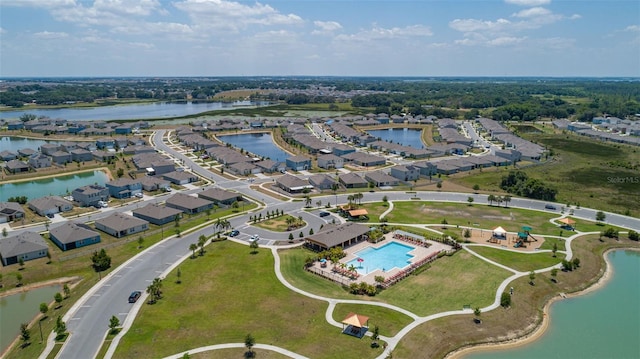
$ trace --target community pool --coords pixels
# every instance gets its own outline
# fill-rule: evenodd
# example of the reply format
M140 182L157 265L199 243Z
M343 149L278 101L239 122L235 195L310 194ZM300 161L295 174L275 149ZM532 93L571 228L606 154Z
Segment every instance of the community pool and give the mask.
M396 267L401 269L410 264L409 260L415 256L407 253L415 249L414 247L396 242L394 241L377 248L371 247L366 248L354 253L357 257L347 263L347 267L353 265L360 274L365 275L379 269L379 270L388 271Z

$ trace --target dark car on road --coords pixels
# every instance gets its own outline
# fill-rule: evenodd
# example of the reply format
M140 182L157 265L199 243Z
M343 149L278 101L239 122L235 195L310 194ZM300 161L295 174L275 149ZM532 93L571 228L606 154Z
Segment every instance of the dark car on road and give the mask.
M142 291L135 291L131 293L128 299L129 303L135 303L140 297L142 293L140 292Z
M325 217L330 215L330 213L325 211L323 211L319 213L320 218L321 217Z
M553 205L549 204L546 204L545 207L545 209L554 210L558 209Z
M230 232L229 235L231 237L236 237L239 233L239 231L238 230L234 230Z

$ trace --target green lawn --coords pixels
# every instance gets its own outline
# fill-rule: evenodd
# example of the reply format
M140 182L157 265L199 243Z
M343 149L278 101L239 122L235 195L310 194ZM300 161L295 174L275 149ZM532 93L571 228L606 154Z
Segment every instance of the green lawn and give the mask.
M404 314L384 307L358 304L337 304L333 314L333 319L340 322L350 313L355 313L369 317L369 329L373 330L374 326L378 325L380 335L389 336L394 336L403 328L411 323L414 320Z
M289 231L290 227L287 223L287 219L290 219L294 221L296 228L290 230L294 231L298 228L301 228L305 226L306 222L290 215L286 214L286 215L254 223L251 225L261 228L277 232L285 232Z
M493 302L495 291L500 283L509 276L509 272L479 259L468 253L461 251L450 257L446 256L439 259L432 263L428 269L417 275L410 276L374 297L351 295L336 284L303 270L304 259L314 253L303 249L280 250L283 276L295 286L311 293L335 298L369 300L379 301L392 304L422 316L448 310L461 309L463 305L485 306Z
M224 241L208 246L205 256L185 261L180 267L182 275L182 284L175 284L171 278L175 278L175 274L169 275L164 283L163 298L156 305L144 305L130 330L123 338L114 358L147 357L161 357L206 345L243 341L247 333L251 333L258 343L273 344L312 358L372 358L379 354L378 350L371 349L367 340L361 340L341 334L341 330L326 323L324 316L327 306L325 302L314 300L291 291L279 283L273 271L274 260L269 250L261 249L253 256L249 247L231 242Z
M513 208L507 208L476 203L471 206L467 204L456 203L415 201L396 201L392 212L384 218L393 223L440 224L444 218L451 225L470 226L479 228L490 229L501 226L508 231L516 232L521 230L522 226L531 226L533 234L550 234L557 235L559 228L548 220L558 216L556 214ZM370 216L372 222L379 222ZM370 205L376 207L375 203Z
M541 269L549 267L559 263L565 258L565 255L561 253L557 253L557 257L554 258L551 252L529 254L509 251L494 248L478 246L472 246L468 248L484 257L519 271L529 272L528 271Z
M557 244L557 249L558 251L562 251L566 250L565 241L558 238L550 237L546 237L544 242L543 243L539 248L545 250L543 249L552 250L553 248L553 243Z

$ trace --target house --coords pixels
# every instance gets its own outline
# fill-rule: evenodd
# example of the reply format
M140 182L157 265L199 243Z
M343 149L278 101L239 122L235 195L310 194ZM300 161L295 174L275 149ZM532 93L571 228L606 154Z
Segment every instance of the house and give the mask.
M339 175L339 182L346 188L364 188L368 186L368 182L362 177L356 173L348 173Z
M174 162L170 160L165 158L160 158L162 159L155 160L150 163L150 168L152 168L154 175L162 175L174 172L175 170L175 164Z
M11 160L5 163L5 168L6 168L8 172L15 174L17 173L28 172L30 168L29 165L19 160Z
M122 125L115 127L115 134L131 134L132 132L132 124L122 124ZM122 148L124 147L119 147Z
M77 188L72 192L72 196L75 202L78 202L81 206L85 207L92 206L98 207L100 201L106 202L109 198L110 194L109 189L103 186L97 185L89 185Z
M63 151L55 151L55 152L51 154L52 161L57 164L62 165L71 162L72 158L71 154L67 152Z
M115 143L114 139L110 138L101 138L97 140L96 141L96 147L99 149L103 150L114 149L115 147Z
M24 218L25 212L22 206L15 202L0 202L0 223L5 223L14 221L18 219Z
M399 184L398 179L388 174L381 171L374 171L365 173L365 179L369 182L376 184L374 185L380 187L385 186L395 186Z
M21 121L12 121L14 122L10 122L7 124L8 130L20 130L25 128L24 123Z
M114 139L115 148L118 149L123 149L127 147L128 145L128 138L124 137L118 137Z
M21 258L24 262L25 261L41 258L46 256L48 252L48 247L45 241L38 233L27 231L14 236L0 240L0 259L4 266L19 263Z
M40 146L40 151L41 153L46 155L50 155L55 152L60 150L61 148L61 146L57 144L47 143Z
M54 244L56 244L60 249L64 251L99 243L101 239L99 233L93 230L88 226L84 224L71 222L70 221L50 230L50 238Z
M165 201L166 206L180 210L188 214L193 214L200 213L213 208L213 202L202 198L189 195L181 193L177 193Z
M337 181L332 177L326 174L318 174L316 175L310 176L308 180L311 185L316 188L322 190L332 189L333 186L337 184Z
M129 198L133 196L138 193L142 193L142 185L140 181L126 178L120 178L109 182L108 181L105 185L108 189L111 196L118 199Z
M179 171L172 172L166 173L162 175L162 178L169 181L174 184L178 185L182 185L198 181L198 177L194 174L189 172Z
M170 186L170 182L168 180L158 177L149 176L145 176L138 179L141 183L143 190L148 191L154 191L166 188Z
M118 212L114 212L109 216L95 221L95 227L100 230L114 237L119 238L129 235L145 231L148 229L148 222L138 218Z
M257 166L251 163L247 162L239 162L229 165L228 167L231 172L233 172L238 175L244 176L248 176L252 174L260 173L260 168Z
M418 180L420 176L420 168L410 165L399 165L391 167L390 174L391 176L396 178L402 181L411 181Z
M38 152L30 148L23 148L18 150L18 155L21 157L29 157L35 153Z
M60 149L61 151L70 152L73 150L78 148L77 142L68 141L66 142L62 142L60 145Z
M71 156L71 160L77 162L84 162L93 160L93 154L89 151L85 149L81 148L77 148L70 151Z
M332 154L333 154L337 156L342 156L351 153L356 152L356 149L350 146L342 144L335 144L331 146Z
M116 159L116 153L114 152L109 152L101 150L97 150L92 152L93 158L94 160L102 162L105 162Z
M305 156L297 155L299 156L293 156L286 159L286 167L292 170L296 171L307 170L311 169L311 159Z
M178 209L163 206L153 203L151 203L141 208L132 211L133 216L144 220L156 225L163 225L174 221L182 215L182 211Z
M198 197L211 201L215 204L219 206L229 206L236 202L243 200L242 195L238 193L217 188L210 188L204 191L198 192Z
M413 166L418 168L421 175L430 177L436 175L437 173L437 166L430 162L424 161L422 162L415 162L414 161Z
M41 216L45 216L49 214L53 214L63 212L71 211L73 208L73 204L69 201L59 196L44 196L46 197L37 198L32 200L27 203L28 208L29 208L36 213Z
M327 155L318 156L317 159L318 167L325 169L334 169L343 168L344 164L344 159L333 154L325 154Z
M383 165L386 163L386 159L383 157L370 154L362 152L353 152L341 157L347 162L351 162L354 164L365 167L370 167L374 166Z
M52 161L50 157L45 155L41 153L36 153L29 157L29 165L34 168L44 168L51 167L52 163Z
M287 192L292 193L299 193L305 190L310 190L314 188L308 181L289 174L286 174L276 179L276 185Z
M17 159L18 155L17 153L11 151L5 150L4 150L0 152L0 160L4 161L8 161L12 160Z
M282 172L286 170L286 165L284 164L286 163L273 161L269 159L266 159L255 163L253 164L259 168L260 168L261 172L265 173Z

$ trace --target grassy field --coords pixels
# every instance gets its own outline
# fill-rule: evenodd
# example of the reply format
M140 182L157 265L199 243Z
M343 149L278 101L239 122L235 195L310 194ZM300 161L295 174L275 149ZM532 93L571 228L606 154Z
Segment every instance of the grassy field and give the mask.
M258 343L277 345L312 358L361 358L374 357L379 354L381 349L371 349L368 341L341 334L341 330L326 323L324 316L327 304L292 292L279 283L273 271L274 260L269 250L261 249L253 256L249 247L224 241L214 243L204 256L184 262L180 267L182 274L182 284L176 284L169 280L164 283L163 298L157 304L143 306L130 331L125 335L116 352L115 358L146 357L157 358L202 346L229 342L242 343L247 333L251 333ZM176 278L173 274L167 278Z
M605 266L602 254L607 248L640 248L640 243L622 239L618 241L613 240L599 241L595 234L574 240L575 254L581 261L581 268L571 272L558 272L558 284L550 282L550 273L538 274L535 287L528 284L530 278L526 276L509 284L515 289L511 308L507 309L499 308L481 315L482 325L474 324L472 315L451 316L428 322L418 327L402 340L394 352L394 358L414 358L417 352L422 358L441 358L451 351L467 345L501 341L516 338L531 332L542 319L541 310L547 301L559 293L572 293L589 287L602 276Z
M333 313L333 319L340 322L350 313L355 313L369 317L369 327L371 331L377 325L380 331L380 335L389 336L394 336L404 327L410 324L413 320L404 314L384 307L358 304L337 304Z
M519 271L523 271L527 272L533 270L543 269L559 263L566 257L563 253L557 253L555 258L552 253L535 253L531 254L525 253L521 253L494 248L478 246L472 246L468 248L484 257Z
M286 214L286 215L271 219L265 220L251 224L254 226L265 229L277 232L295 231L295 228L290 228L287 223L287 219L291 219L297 228L301 228L305 226L306 222L290 215Z
M217 350L201 353L194 354L190 354L190 359L217 359L240 358L244 358L244 354L248 350L239 348L233 349L225 349ZM254 349L255 357L262 359L287 359L291 357L283 355L273 351L258 349Z
M640 164L639 149L631 146L605 143L577 135L556 133L556 134L543 133L539 134L524 132L520 136L549 148L554 152L554 158L546 164L521 169L530 176L544 181L552 185L558 190L557 201L561 203L578 203L582 206L630 215L636 217L640 216L640 209L637 205L640 201L640 193L637 182L640 178L638 171ZM502 192L499 187L502 176L507 174L508 169L497 171L475 172L471 175L454 176L452 180L469 188L478 183L483 190Z
M443 311L460 309L471 301L476 302L470 304L481 306L487 305L492 302L495 295L495 290L501 281L508 277L509 272L489 264L465 252L459 252L450 257L445 256L432 263L429 269L417 275L412 275L388 289L383 291L374 297L356 296L349 294L336 284L303 270L304 259L313 253L302 249L293 249L280 252L283 276L293 285L311 293L335 298L380 301L395 305L420 315L427 315ZM454 283L450 278L456 278Z
M551 237L546 237L544 242L543 243L540 247L540 249L547 250L552 250L553 248L553 243L557 244L557 249L558 251L562 251L566 250L566 245L565 241L557 238Z

